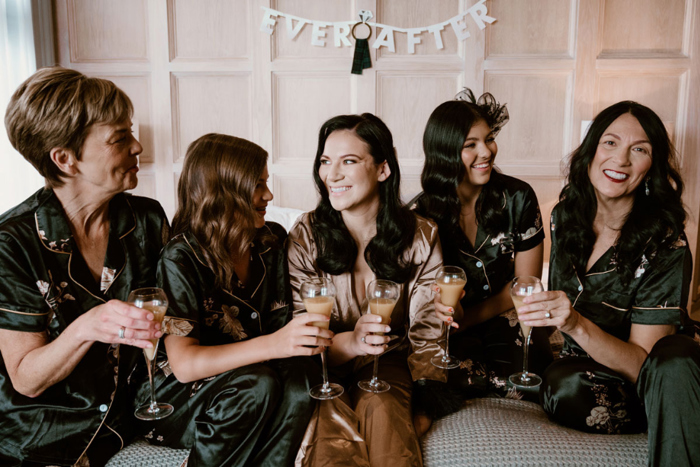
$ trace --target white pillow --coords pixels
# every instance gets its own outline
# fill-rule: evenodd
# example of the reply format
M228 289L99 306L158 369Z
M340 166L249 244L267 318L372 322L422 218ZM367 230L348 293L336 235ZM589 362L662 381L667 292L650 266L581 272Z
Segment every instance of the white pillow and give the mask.
M275 222L283 226L287 232L291 229L299 216L305 212L305 211L293 208L290 208L268 205L265 217L266 221Z

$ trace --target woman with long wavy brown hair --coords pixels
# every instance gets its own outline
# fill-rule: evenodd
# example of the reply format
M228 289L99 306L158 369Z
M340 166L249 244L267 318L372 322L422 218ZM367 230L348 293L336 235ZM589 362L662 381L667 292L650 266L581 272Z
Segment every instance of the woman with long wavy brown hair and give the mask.
M309 313L289 321L291 294L285 249L286 231L277 224L265 222L266 207L273 197L267 186L267 153L253 142L227 135L208 134L193 142L188 149L178 187L179 208L174 218L174 237L163 250L158 268L158 283L166 292L170 301L170 329L177 331L165 339L166 355L161 355L160 367L166 369L158 382L158 398L171 403L177 412L164 420L141 425L151 443L192 449L188 465L289 465L296 453L313 408L308 394L309 378L321 374L310 359L291 358L319 353L322 345L330 345L331 332L306 325L329 318Z

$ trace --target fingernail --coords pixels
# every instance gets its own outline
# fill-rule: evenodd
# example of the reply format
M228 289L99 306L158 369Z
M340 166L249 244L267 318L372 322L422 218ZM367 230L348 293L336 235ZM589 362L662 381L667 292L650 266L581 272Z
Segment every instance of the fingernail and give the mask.
M386 328L385 326L385 332L390 332L391 330L391 328L387 326Z
M459 325L456 323L452 323L452 327L457 328L459 328Z
M452 317L448 317L448 322L452 323L453 322L453 318Z
M162 332L158 331L153 335L157 338L160 338L163 334Z
M376 321L379 322L383 321L382 320L382 318L381 317L377 317Z
M448 311L451 313L454 313L454 310L451 306Z

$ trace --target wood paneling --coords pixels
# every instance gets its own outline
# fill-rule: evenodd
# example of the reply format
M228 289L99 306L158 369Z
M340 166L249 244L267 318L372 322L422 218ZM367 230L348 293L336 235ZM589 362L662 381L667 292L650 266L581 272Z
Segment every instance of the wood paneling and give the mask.
M419 162L421 167L424 158L422 147L422 137L428 118L434 109L441 103L454 98L459 89L459 74L455 73L379 72L377 79L377 115L381 117L392 132L399 161L413 160Z
M649 107L657 113L664 122L675 122L680 99L680 77L675 74L641 74L618 73L614 74L601 74L597 110L599 111L614 103L624 100L632 100L637 101Z
M170 60L208 60L245 58L250 55L249 48L249 29L251 25L249 15L249 2L245 0L207 0L206 5L197 0L168 0L168 19L170 43Z
M184 157L187 146L193 141L203 135L211 132L228 134L247 139L251 139L251 120L250 75L246 73L216 74L174 73L172 77L172 89L173 141L175 162Z
M413 28L424 27L443 22L459 14L459 0L443 0L439 2L433 2L427 9L424 0L377 0L377 22L403 28ZM452 28L448 24L440 34L444 49L436 49L435 40L432 33L425 30L418 36L421 40L420 44L415 45L415 56L427 55L432 56L457 55L459 47L459 42ZM408 55L407 34L398 31L394 36L396 52L392 54L383 48L379 49L378 58L390 58ZM377 38L378 31L374 30L371 43ZM466 17L465 25L470 22L470 18Z
M486 90L490 92L502 103L507 103L510 119L498 136L497 142L499 146L498 164L538 165L547 164L557 169L562 158L567 151L570 136L567 123L570 119L570 100L572 78L570 72L486 72Z
M275 205L283 207L289 207L308 211L312 210L316 207L318 196L316 191L316 187L311 174L311 162L308 165L308 175L272 175L272 189L274 197Z
M604 5L602 22L603 26L602 37L602 48L604 54L631 54L635 55L656 54L681 54L683 48L686 10L686 4L693 0L605 0Z
M293 41L289 38L287 24L285 18L278 18L272 38L274 42L274 58L296 58L300 57L320 59L326 57L352 57L353 49L349 47L334 47L333 42L333 27L329 26L321 29L326 36L319 39L325 41L325 47L311 45L312 35L312 24L306 23ZM357 19L358 10L353 10L353 3L346 0L276 0L272 2L271 8L308 20L327 21L352 21ZM350 70L350 62L346 68ZM292 26L296 26L295 20Z
M486 29L487 39L487 57L506 56L560 56L567 57L572 56L573 46L575 35L576 2L571 0L542 0L535 2L531 0L512 0L507 2L495 1L490 2L489 15L499 19Z
M144 0L122 0L118 2L85 0L68 0L69 18L69 34L71 57L71 62L103 62L127 60L134 61L144 61L148 59L148 51L147 12Z
M273 78L273 105L274 121L273 130L273 162L286 161L290 159L304 160L299 164L306 164L310 167L316 153L319 129L325 121L334 116L351 113L350 86L348 73L317 73L313 74L289 73L274 73Z

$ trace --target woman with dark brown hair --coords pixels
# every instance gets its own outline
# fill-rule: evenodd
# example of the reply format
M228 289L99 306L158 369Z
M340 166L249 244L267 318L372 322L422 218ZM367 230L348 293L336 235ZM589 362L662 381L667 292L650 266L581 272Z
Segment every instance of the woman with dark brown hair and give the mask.
M314 407L308 394L309 377L320 377L320 371L311 360L293 357L314 355L330 344L332 333L306 324L329 319L321 315L307 314L290 320L291 293L285 249L286 231L277 224L265 222L266 207L273 197L267 186L267 154L262 148L244 139L218 134L208 134L193 142L188 149L178 188L179 207L173 222L174 238L164 247L158 267L158 283L169 296L170 327L179 335L170 334L164 341L167 355L161 353L159 367L165 370L156 377L158 398L175 406L175 414L160 421L143 423L141 427L152 444L191 449L188 465L291 465Z

